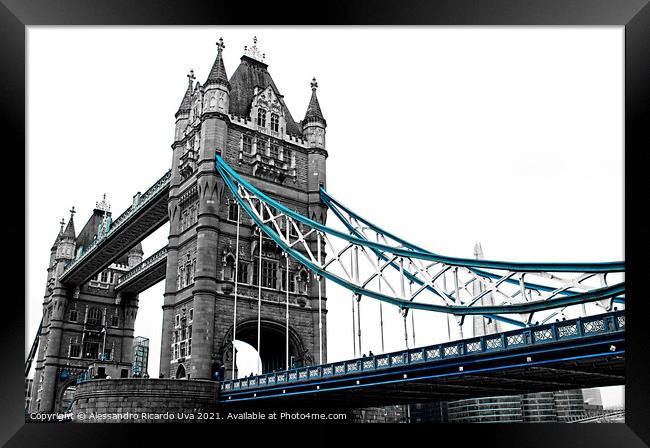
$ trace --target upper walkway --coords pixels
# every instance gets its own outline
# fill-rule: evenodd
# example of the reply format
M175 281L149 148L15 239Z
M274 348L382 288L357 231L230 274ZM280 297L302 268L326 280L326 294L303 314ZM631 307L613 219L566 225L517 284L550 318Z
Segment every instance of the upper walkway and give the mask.
M143 194L135 198L134 202L128 209L112 222L108 231L104 237L96 239L88 248L82 248L76 259L72 260L66 267L60 279L63 283L71 285L79 285L84 283L107 267L133 247L168 221L168 200L171 170L169 170Z
M168 252L167 246L164 247L124 274L118 279L115 289L118 293L128 292L134 294L138 294L148 289L157 283L165 279L166 271L167 252Z

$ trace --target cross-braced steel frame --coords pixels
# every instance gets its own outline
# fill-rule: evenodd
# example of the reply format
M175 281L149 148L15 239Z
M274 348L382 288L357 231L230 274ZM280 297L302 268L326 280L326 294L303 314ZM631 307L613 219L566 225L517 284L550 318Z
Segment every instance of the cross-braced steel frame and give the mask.
M347 230L341 231L302 215L283 205L258 189L237 173L217 154L216 168L238 204L260 229L286 253L314 273L318 280L327 279L351 291L358 302L365 297L398 306L405 319L409 309L430 311L454 315L460 327L467 316L477 315L522 327L544 323L556 316L562 317L568 308L580 315L589 314L586 305L609 311L625 303L624 262L584 263L528 263L470 259L444 256L421 248L386 231L357 214L332 197L321 186L320 197L322 201Z

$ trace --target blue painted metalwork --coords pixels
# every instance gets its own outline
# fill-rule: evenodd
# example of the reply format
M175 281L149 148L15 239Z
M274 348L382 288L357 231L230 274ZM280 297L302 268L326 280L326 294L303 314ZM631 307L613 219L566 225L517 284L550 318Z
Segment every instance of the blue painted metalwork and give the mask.
M305 367L286 371L269 373L244 380L233 380L221 382L221 391L227 393L238 391L269 388L281 383L283 387L317 378L328 380L368 371L377 371L407 366L416 366L448 359L493 353L501 359L507 357L509 350L527 347L549 345L549 350L553 350L552 346L554 342L574 339L583 341L598 335L619 335L625 332L625 316L623 310L596 316L591 316L507 332L389 353L374 356ZM465 359L464 364L470 363Z
M287 253L314 272L346 288L356 294L369 297L389 303L405 309L409 308L449 313L459 316L501 314L524 314L615 298L625 293L625 282L599 288L594 288L587 292L571 291L570 295L523 303L510 303L506 305L478 306L473 303L469 306L457 305L439 305L427 303L420 303L391 296L354 284L324 269L283 240L281 236L262 220L240 194L240 188L279 212L288 217L326 235L331 235L346 241L351 244L371 249L376 253L388 252L405 259L426 260L469 269L483 268L513 271L521 273L537 273L541 271L558 272L615 273L624 271L624 262L600 263L517 263L447 257L413 248L394 247L374 242L335 230L294 212L266 195L241 177L217 155L216 160L216 168L236 200L262 231ZM447 293L446 298L452 301L451 295ZM570 286L558 291L570 290Z
M591 272L600 273L625 272L624 262L584 263L531 263L492 261L452 257L437 255L430 252L402 249L388 246L352 236L328 227L297 213L274 200L245 180L223 161L220 155L216 155L216 167L226 182L231 192L240 204L254 220L255 215L238 193L235 182L249 191L269 205L295 220L305 224L324 233L333 235L355 244L393 253L405 257L416 257L425 260L441 262L449 265L456 266L510 270L521 272L536 272L540 271L563 272ZM256 224L262 228L269 237L273 238L272 231L263 223L256 220Z
M322 202L332 211L342 224L346 226L350 232L353 232L357 237L367 239L356 229L350 223L343 215L339 209L343 210L347 214L379 234L382 234L408 248L416 251L427 252L437 256L438 254L424 249L390 233L357 214L334 198L321 185L319 192ZM527 289L538 290L549 292L553 291L553 288L543 285L528 282L526 285ZM479 275L498 280L499 276L480 269L475 268L471 270ZM404 273L409 279L421 285L425 284L422 280L408 273ZM557 294L564 295L576 295L575 291L562 291ZM383 259L387 261L387 257L382 253L375 250L373 251ZM506 279L505 282L512 284L517 284L518 282L512 279ZM624 297L613 299L618 303L624 303ZM485 316L501 320L501 316L490 315ZM427 288L435 294L439 294L428 285ZM393 268L398 269L395 263L390 263ZM519 323L511 320L506 323L518 324Z

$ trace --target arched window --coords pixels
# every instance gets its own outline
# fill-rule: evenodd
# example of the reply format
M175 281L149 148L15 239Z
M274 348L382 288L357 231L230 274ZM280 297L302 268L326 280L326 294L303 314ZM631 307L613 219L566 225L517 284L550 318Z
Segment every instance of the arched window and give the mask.
M247 154L251 154L252 152L252 140L251 136L248 135L244 135L243 138L242 144L242 148L243 152Z
M308 274L304 269L300 271L298 281L298 288L299 288L298 292L301 293L306 293L307 291L308 279Z
M263 139L258 138L257 141L257 146L256 148L257 152L262 154L265 155L267 154L267 150L266 145L267 147L267 141Z
M88 316L87 323L93 325L100 325L102 324L103 312L98 308L91 308L88 313Z
M232 221L237 222L237 214L238 216L237 204L235 200L233 199L229 199L228 202L228 220Z
M273 113L271 115L271 122L270 120L271 126L271 130L275 132L278 132L279 126L279 117L277 114Z
M259 108L258 111L257 121L257 125L262 127L266 127L266 115L267 111L263 108Z
M181 364L180 364L176 372L176 378L185 378L186 374L184 366Z
M238 279L238 283L248 283L248 263L240 261L238 266L237 275Z
M270 145L269 150L269 154L271 158L277 159L279 156L279 145L276 145L278 144L272 142Z
M71 322L76 322L78 318L78 314L75 306L73 304L73 306L70 310L70 314L69 319Z
M234 281L235 265L235 258L231 255L230 254L226 256L226 263L224 271L224 280L230 281Z

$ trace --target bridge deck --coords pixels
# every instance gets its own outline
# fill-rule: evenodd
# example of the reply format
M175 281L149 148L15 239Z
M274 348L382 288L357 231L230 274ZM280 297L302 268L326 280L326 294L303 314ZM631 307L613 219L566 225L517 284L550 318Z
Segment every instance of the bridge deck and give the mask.
M269 374L247 379L228 381L222 384L219 401L222 406L303 406L362 407L486 396L503 395L624 384L625 322L623 311L482 337L371 357Z

